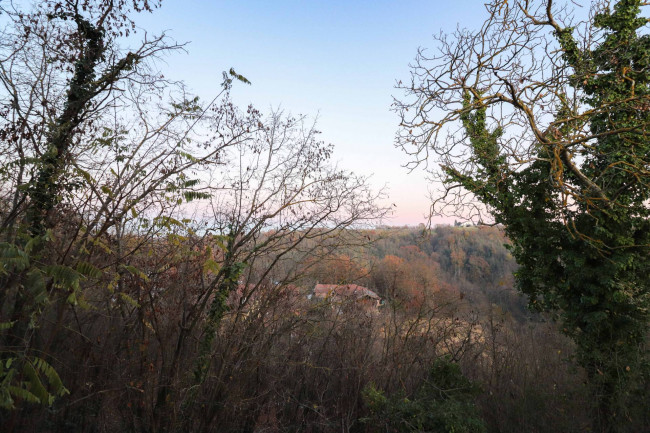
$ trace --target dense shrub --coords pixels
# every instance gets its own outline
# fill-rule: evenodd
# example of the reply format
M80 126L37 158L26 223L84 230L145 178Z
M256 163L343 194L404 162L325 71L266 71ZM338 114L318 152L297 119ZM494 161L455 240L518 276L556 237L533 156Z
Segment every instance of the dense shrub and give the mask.
M485 424L479 415L479 411L474 401L480 392L480 388L463 376L459 366L445 357L435 361L426 378L410 398L401 393L386 396L384 392L371 385L364 391L364 399L371 411L371 416L366 420L369 425L373 426L375 431L450 433L478 433L486 431Z

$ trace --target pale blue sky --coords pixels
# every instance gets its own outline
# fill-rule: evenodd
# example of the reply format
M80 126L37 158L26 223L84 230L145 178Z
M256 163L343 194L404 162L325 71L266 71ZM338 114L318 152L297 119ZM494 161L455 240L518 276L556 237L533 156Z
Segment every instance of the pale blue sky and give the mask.
M185 81L194 92L206 99L218 92L222 71L233 67L252 82L252 86L235 85L232 99L243 106L251 103L263 110L280 107L294 114L318 115L322 139L335 145L335 158L341 166L361 174L372 175L372 182L376 187L387 186L390 197L388 201L396 204L395 217L388 223L416 225L424 221L428 208L427 183L421 170L408 174L402 166L408 158L393 146L399 118L389 110L393 96L401 96L393 87L397 79L408 79L409 64L415 56L418 46L434 48L433 34L452 31L458 26L476 29L483 21L485 13L481 0L457 0L453 2L408 0L347 1L247 0L232 1L164 0L161 9L137 17L137 24L153 34L168 29L168 34L181 43L189 40L188 53L168 57L167 76Z

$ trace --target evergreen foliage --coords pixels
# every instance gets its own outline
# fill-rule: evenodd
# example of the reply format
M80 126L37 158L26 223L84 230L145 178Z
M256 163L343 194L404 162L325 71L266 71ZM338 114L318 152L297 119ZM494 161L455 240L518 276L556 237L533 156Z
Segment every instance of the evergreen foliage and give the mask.
M434 362L427 377L411 398L399 394L388 396L371 385L364 392L364 399L373 415L365 421L381 431L386 431L406 433L411 432L448 433L480 433L486 431L485 425L478 413L474 400L481 391L476 385L463 376L459 366L446 358L440 358Z
M598 404L595 428L599 431L624 431L626 423L648 410L636 405L635 395L645 389L649 374L646 344L650 319L650 220L648 172L650 161L650 37L646 31L648 20L641 15L640 0L620 0L614 5L596 4L592 22L586 24L589 39L579 41L574 27L562 27L555 17L555 5L549 0L535 12L528 0L511 5L498 1L487 8L492 14L479 36L460 36L458 46L491 38L496 43L487 50L495 57L485 61L485 73L493 76L483 81L482 63L468 73L474 77L453 88L440 84L434 99L456 92L463 93L454 112L464 129L463 139L455 142L467 144L472 154L463 166L449 159L441 163L447 190L461 186L486 206L497 223L503 224L512 244L509 248L520 266L516 274L519 289L529 296L531 308L555 311L563 329L577 344L577 361L586 371ZM537 35L549 27L558 44L558 56L531 62L535 42L546 39ZM518 124L531 130L526 154L512 147L512 134L521 134L521 128L514 125L516 116L524 120ZM508 47L496 33L488 33L493 28L514 36ZM499 62L505 52L515 53L510 59ZM514 17L525 24L508 27ZM510 118L496 107L513 110ZM553 95L550 109L543 97Z

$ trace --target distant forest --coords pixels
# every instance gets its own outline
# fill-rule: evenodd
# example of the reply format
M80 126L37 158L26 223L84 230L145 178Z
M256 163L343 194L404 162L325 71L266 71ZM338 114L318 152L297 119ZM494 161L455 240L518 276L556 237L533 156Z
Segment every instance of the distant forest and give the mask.
M386 299L403 298L413 300L439 292L463 299L475 308L486 308L493 304L520 320L534 317L527 308L525 298L514 289L513 273L516 269L516 263L506 248L507 240L502 229L486 226L462 227L441 225L430 231L424 229L388 227L365 231L363 235L377 239L365 248L328 258L322 261L312 273L322 283L333 283L337 284L356 283L370 288Z

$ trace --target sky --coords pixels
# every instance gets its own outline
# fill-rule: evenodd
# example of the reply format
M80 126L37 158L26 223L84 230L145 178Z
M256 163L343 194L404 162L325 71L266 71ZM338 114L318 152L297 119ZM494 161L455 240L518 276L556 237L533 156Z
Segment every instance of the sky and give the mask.
M398 115L390 110L393 98L403 96L394 86L398 80L409 80L409 67L419 48L435 49L433 34L454 31L457 27L473 29L480 26L486 16L482 0L429 1L403 0L310 0L216 0L163 0L162 6L151 14L142 14L136 18L138 26L152 34L164 31L178 42L188 42L187 52L171 55L162 66L165 76L184 81L193 92L208 100L219 92L223 71L232 67L252 82L251 87L237 82L232 91L232 99L242 107L252 104L263 111L280 108L287 113L318 117L318 128L324 141L335 145L334 159L340 167L371 177L370 182L377 189L385 187L389 196L386 201L394 210L394 216L385 223L392 225L416 225L427 222L430 185L423 170L408 171L404 166L409 160L408 156L394 146L394 137L399 125Z

